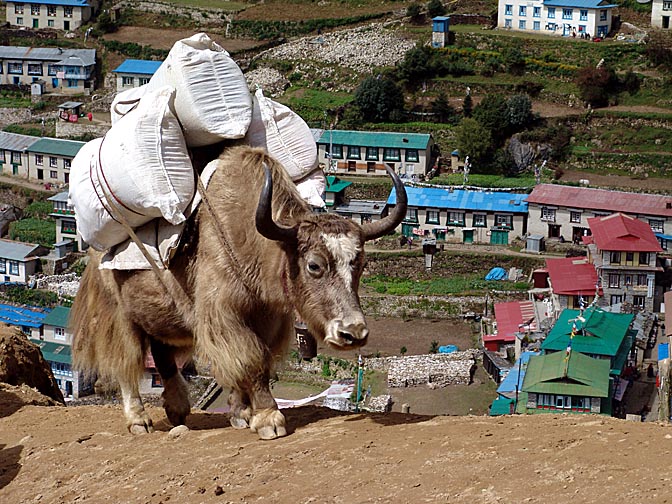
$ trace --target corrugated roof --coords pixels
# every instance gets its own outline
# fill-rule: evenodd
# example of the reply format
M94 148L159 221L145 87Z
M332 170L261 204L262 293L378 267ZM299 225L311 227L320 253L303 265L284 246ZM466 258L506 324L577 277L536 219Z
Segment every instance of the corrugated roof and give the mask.
M595 244L599 250L610 251L655 252L662 252L662 248L649 224L629 216L620 213L616 213L605 217L595 217L587 220Z
M12 46L0 46L0 59L17 60L35 60L51 62L55 64L63 62L67 62L70 57L79 58L82 63L70 63L74 65L82 64L85 66L90 66L95 65L96 49L74 49L60 48L38 47Z
M605 398L609 396L609 381L610 361L605 359L594 359L573 349L568 356L566 352L560 352L530 357L522 389L526 392L577 396L600 397Z
M387 205L386 205L385 201L351 200L347 203L341 204L334 206L333 211L337 213L353 214L354 213L358 214L375 215L381 216Z
M56 306L47 316L43 321L43 324L62 328L68 328L68 321L70 313L70 308L62 306Z
M85 142L42 137L30 146L29 151L35 153L39 153L74 158L79 151L85 144Z
M327 145L331 144L367 147L394 148L415 149L423 150L427 148L430 142L431 135L427 134L413 133L381 132L352 131L346 130L325 130L317 143Z
M44 319L50 310L46 309L32 309L5 304L0 304L0 322L16 326L37 328L41 326Z
M60 5L67 6L80 7L93 6L89 0L39 0L37 3L45 5ZM26 3L25 0L4 0L8 3L19 3L23 4Z
M616 355L634 317L632 314L610 313L595 307L589 307L583 312L584 323L576 318L581 314L579 310L564 309L558 319L541 346L541 350L564 351L568 346L573 323L576 323L577 330L572 342L572 348L577 351L588 354L601 355L612 357ZM582 335L584 326L586 335Z
M163 62L159 61L143 60L131 59L127 59L115 69L111 72L118 73L136 74L147 75L153 75Z
M483 337L484 341L498 341L511 342L515 341L515 333L525 331L528 326L530 330L536 330L536 321L534 305L533 301L513 301L496 303L494 308L497 325L497 335L487 335Z
M532 356L539 355L539 352L534 352L526 351L521 353L519 358L502 381L497 389L497 394L515 394L517 387L519 391L521 390L529 360Z
M36 249L40 248L40 245L13 241L9 240L0 239L0 258L1 258L23 262L28 258L34 256Z
M588 261L587 258L569 257L571 258L560 258L546 259L546 265L552 287L555 294L568 295L572 295L594 296L598 279L597 272L593 264Z
M38 137L0 131L0 149L21 152L27 149L39 139Z
M326 176L326 185L325 192L339 192L343 190L353 183L349 181L344 181L334 176Z
M573 8L596 9L605 9L618 7L618 4L611 4L604 0L544 0L543 5L549 7L562 7Z
M494 416L507 415L511 414L514 407L514 399L507 398L499 396L492 402L489 412L489 416Z
M46 199L49 201L62 202L67 202L69 198L69 191L63 191L59 193L58 193Z
M417 187L407 186L408 206L415 207L444 209L471 210L498 212L507 212L523 214L527 213L528 207L525 201L528 195L515 193L473 191L457 189L453 190L439 188ZM396 204L396 193L393 188L388 199L388 204Z
M619 212L636 215L646 215L672 217L672 196L636 193L591 188L567 186L552 184L541 184L536 186L528 197L527 202L542 205L548 205L588 209L600 211Z
M56 362L60 363L71 364L72 359L71 346L64 343L50 342L34 339L29 340L40 347L44 359L49 362Z

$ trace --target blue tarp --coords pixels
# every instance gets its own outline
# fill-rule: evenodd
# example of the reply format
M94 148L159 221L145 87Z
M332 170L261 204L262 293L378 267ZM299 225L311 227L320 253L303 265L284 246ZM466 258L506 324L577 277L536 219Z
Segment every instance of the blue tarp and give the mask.
M486 275L485 280L502 280L507 279L508 275L506 271L502 268L500 267L496 267L491 269L489 273Z
M669 358L669 344L667 343L659 343L658 350L658 360L660 361Z
M450 353L457 352L458 348L456 345L442 345L444 346L439 346L438 351L440 353Z

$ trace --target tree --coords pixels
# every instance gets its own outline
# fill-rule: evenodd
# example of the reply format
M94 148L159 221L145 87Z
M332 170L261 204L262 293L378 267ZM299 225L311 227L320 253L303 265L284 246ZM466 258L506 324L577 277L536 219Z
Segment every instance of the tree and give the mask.
M463 101L462 112L463 117L468 118L472 116L473 106L473 101L470 94L468 93L465 97Z
M502 56L507 72L513 75L523 75L526 65L525 57L521 49L516 46L510 46L503 51Z
M604 65L596 67L588 66L579 70L575 82L579 90L581 99L592 107L603 107L608 105L611 96L617 94L619 85L618 79L614 71Z
M429 17L432 18L446 14L446 9L441 0L430 0L427 4L427 12Z
M646 55L654 66L661 66L672 70L672 33L667 30L651 30L647 36L647 42L645 48Z
M406 16L410 18L411 22L415 22L419 21L421 14L421 5L418 3L412 3L407 6L406 12Z
M480 124L488 130L495 141L501 141L506 135L508 129L507 116L508 107L505 98L499 94L488 94L483 99L474 109L473 114L473 118L477 120Z
M491 151L493 145L492 138L490 131L473 118L463 118L460 123L455 129L457 147L462 158L469 156L475 166L485 159L486 155Z
M356 90L353 102L359 109L365 121L380 122L388 120L392 111L403 111L404 107L404 97L400 88L391 80L385 77L379 76L366 78Z
M532 111L532 102L529 96L525 94L518 94L510 97L507 101L507 107L506 120L509 127L514 133L520 131L530 124L534 118Z
M432 104L432 111L437 117L438 122L444 123L449 121L450 119L454 117L456 113L454 108L450 104L445 94L446 93L441 92L437 97Z
M399 77L403 79L420 79L432 76L434 72L432 65L432 49L426 46L411 48L405 53L404 58L398 65L399 73Z

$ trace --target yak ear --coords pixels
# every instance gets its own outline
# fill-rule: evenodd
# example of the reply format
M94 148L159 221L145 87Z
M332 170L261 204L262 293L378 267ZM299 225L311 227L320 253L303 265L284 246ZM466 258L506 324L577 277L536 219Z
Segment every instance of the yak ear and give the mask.
M407 201L407 196L404 184L394 170L386 165L386 170L392 179L394 184L396 195L396 204L389 215L382 219L376 222L368 223L362 226L362 230L365 241L375 239L385 235L393 231L401 222L406 217Z
M261 192L255 218L256 228L261 235L271 240L287 243L291 243L296 242L298 233L298 226L290 227L285 227L278 224L273 220L272 213L273 182L270 168L264 163L263 167L264 171L264 181Z

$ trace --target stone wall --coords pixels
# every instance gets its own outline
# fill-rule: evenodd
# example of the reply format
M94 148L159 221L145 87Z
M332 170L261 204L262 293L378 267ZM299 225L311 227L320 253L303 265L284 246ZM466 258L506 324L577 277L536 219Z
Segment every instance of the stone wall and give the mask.
M111 124L101 123L91 123L85 118L80 121L81 122L74 123L58 120L56 123L56 138L65 138L80 137L86 134L92 135L94 138L103 137L111 127Z

